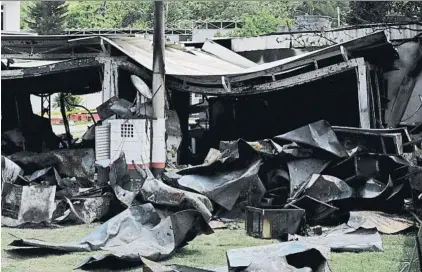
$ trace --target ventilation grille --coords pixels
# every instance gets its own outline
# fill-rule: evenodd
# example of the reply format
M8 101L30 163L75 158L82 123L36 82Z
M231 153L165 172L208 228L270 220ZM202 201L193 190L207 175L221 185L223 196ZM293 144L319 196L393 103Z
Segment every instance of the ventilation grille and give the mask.
M132 124L125 123L121 124L121 137L124 138L133 138L134 136L134 128L133 124Z

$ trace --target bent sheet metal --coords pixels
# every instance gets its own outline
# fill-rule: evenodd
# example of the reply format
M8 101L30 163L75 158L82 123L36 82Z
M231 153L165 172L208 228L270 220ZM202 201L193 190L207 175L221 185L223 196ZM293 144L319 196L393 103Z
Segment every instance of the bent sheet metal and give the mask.
M164 219L160 219L159 215L151 204L145 204L138 206L133 206L99 226L78 242L55 244L37 240L32 240L22 239L14 241L9 245L19 247L27 247L48 248L54 250L66 252L106 250L112 251L113 256L128 261L138 260L140 255L151 260L160 260L169 256L173 253L175 249L184 245L201 233L210 234L212 231L201 215L196 210L186 210L172 214ZM81 268L88 264L91 266L106 259L103 257L96 256L89 258L80 265Z

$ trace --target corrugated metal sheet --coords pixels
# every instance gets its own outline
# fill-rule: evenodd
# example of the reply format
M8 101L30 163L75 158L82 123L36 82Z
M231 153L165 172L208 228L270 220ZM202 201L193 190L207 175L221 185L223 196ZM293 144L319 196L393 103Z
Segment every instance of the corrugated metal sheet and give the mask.
M217 75L237 73L242 73L244 69L241 67L216 57L198 49L187 49L177 48L166 45L165 52L165 64L166 74L173 75L190 75L194 76L209 75ZM107 38L103 37L103 39L107 41L115 47L149 70L152 70L153 56L153 50L151 42L149 40L137 37Z
M330 54L340 54L340 47L342 46L349 52L353 54L361 50L368 48L374 49L385 46L389 47L393 53L393 46L388 43L385 33L381 31L369 35L337 44L315 51L277 61L254 66L247 68L242 68L222 59L217 56L211 55L199 50L184 50L166 47L165 57L166 69L166 74L173 76L191 83L206 85L222 85L221 76L226 76L232 83L264 76L271 76L289 70L296 68L305 64L313 64L314 60L321 56L327 56ZM103 37L103 39L146 68L152 71L152 46L150 41L140 38L127 37L125 38L107 38ZM381 57L385 59L394 58L393 54L389 54Z

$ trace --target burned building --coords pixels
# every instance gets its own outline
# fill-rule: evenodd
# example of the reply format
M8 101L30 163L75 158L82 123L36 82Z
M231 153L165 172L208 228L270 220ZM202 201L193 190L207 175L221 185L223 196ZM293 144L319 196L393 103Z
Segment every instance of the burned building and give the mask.
M78 267L87 269L101 264L136 265L156 265L152 261L161 261L201 233L212 234L209 222L233 213L246 215L247 234L265 238L277 238L284 241L261 249L275 254L263 260L250 249L228 250L227 255L228 269L259 268L268 266L294 268L312 267L311 271L326 271L329 251L383 251L380 233L395 233L411 228L412 220L401 216L406 211L422 213L421 204L420 106L422 50L420 36L394 44L389 41L385 32L381 31L299 55L263 64L257 64L212 41L207 41L199 48L170 43L165 45L166 91L166 119L152 118L152 98L157 93L152 89L153 51L150 41L134 36L2 36L2 213L2 223L14 227L29 223L90 223L96 220L106 221L80 241L68 244L56 244L25 239L16 239L10 246L46 248L60 252L108 250L113 252L87 259ZM53 133L49 118L51 93L85 94L102 93L102 103L97 109L100 120L86 132L80 141L75 142L65 121L66 133L60 137ZM306 237L309 226L326 223L340 225L327 233ZM43 100L42 117L32 113L29 94L38 94ZM149 169L158 163L166 166L165 172L155 178ZM190 98L192 93L203 97L202 101L192 105ZM158 122L165 122L166 131L156 130ZM316 255L318 262L308 263L308 254ZM168 154L152 152L165 145ZM401 222L388 228L383 222ZM298 235L286 242L285 234ZM62 116L66 120L66 109L61 106ZM192 116L201 113L195 121Z
M367 128L383 128L396 126L404 119L413 120L412 125L416 125L415 116L408 107L418 108L417 96L420 68L415 64L420 56L420 47L417 40L400 45L398 52L388 41L384 32L380 31L366 36L300 55L264 64L258 65L212 41L205 42L201 49L172 44L166 44L166 62L167 108L177 112L183 139L179 152L180 165L202 161L210 147L217 147L220 140L234 140L240 138L250 141L266 138L281 134L297 127L323 119L334 125ZM152 47L150 42L141 38L124 36L14 36L2 36L2 55L3 65L2 76L3 132L18 127L23 130L24 138L28 138L28 150L42 151L41 141L51 148L59 145L47 128L39 131L36 124L44 120L32 114L29 105L29 94L38 94L47 98L49 94L60 92L79 94L102 91L103 103L114 96L130 101L135 101L137 92L129 77L133 75L139 76L150 87L152 74ZM202 111L205 120L199 121L193 130L189 123L189 114ZM188 92L204 96L204 102L199 105L190 105ZM23 68L9 63L13 60L26 59L33 63L33 67ZM399 50L406 46L412 49Z

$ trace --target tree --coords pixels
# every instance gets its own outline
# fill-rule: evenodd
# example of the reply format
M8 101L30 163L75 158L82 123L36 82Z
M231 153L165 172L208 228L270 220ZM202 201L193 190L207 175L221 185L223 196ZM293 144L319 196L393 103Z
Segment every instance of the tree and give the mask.
M82 102L82 98L79 96L68 94L65 96L65 100L66 102L68 101L70 103L65 103L65 107L67 111L71 111L75 109L76 107L73 105L80 105ZM60 95L55 95L53 98L53 105L52 105L54 109L60 108Z
M264 9L262 11L252 15L243 15L243 23L242 27L237 29L232 32L231 36L242 37L255 36L272 33L277 31L280 26L287 25L290 21L290 24L292 20L285 17L277 17L272 14L268 10Z
M64 1L39 1L41 2L36 2L32 5L28 6L27 17L29 19L25 20L25 21L31 29L35 30L39 34L60 34L64 27L65 21L65 17L68 10L67 5Z
M347 17L348 24L378 23L393 23L398 22L397 15L406 17L404 21L411 22L416 22L420 23L422 19L422 2L412 1L400 2L371 1L360 2L350 2L350 11ZM394 16L388 16L390 15L396 15Z

